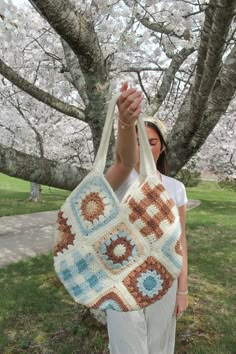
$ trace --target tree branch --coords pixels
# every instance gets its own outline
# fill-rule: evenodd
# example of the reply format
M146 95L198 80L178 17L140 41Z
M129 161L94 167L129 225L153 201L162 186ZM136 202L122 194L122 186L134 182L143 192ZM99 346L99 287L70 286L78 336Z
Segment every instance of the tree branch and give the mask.
M190 31L186 29L183 33L182 35L177 35L175 32L175 27L173 26L172 28L169 24L168 27L165 26L161 23L155 22L151 22L148 17L144 17L140 15L136 15L136 17L141 24L148 29L154 32L167 35L171 35L180 39L190 40Z
M167 69L164 69L160 67L156 68L148 67L129 67L131 68L126 68L125 70L125 68L119 71L120 72L132 72L141 73L143 71L154 71L163 72Z
M58 1L50 0L31 0L37 9L54 29L70 46L79 59L81 69L84 75L87 74L92 81L103 83L107 81L107 69L104 64L104 59L96 33L91 19L88 18L84 15L76 11L70 1L66 0L56 0Z
M89 101L86 92L86 86L84 77L82 72L80 68L79 61L78 59L66 41L62 40L61 40L64 52L67 65L72 79L72 83L79 93L86 107L87 105L88 107Z
M38 130L36 126L35 127L24 113L19 101L17 97L16 100L17 103L15 103L11 101L10 103L17 111L25 121L35 134L37 143L38 143L39 151L40 151L40 155L43 159L44 155L44 146L42 137Z
M211 0L206 12L206 16L201 39L197 64L196 77L192 93L191 107L193 116L195 121L195 130L201 122L201 118L203 113L206 108L210 93L220 70L226 42L236 5L236 0L222 0L221 3L224 4L220 7L215 4L215 0Z
M204 113L199 129L194 136L191 142L190 147L201 146L205 141L207 137L211 132L218 122L220 118L226 111L228 107L230 102L233 98L235 94L236 90L236 44L227 57L223 66L213 87L208 103L207 108Z
M191 88L189 91L180 109L178 118L175 123L168 140L169 141L170 153L169 163L171 167L170 175L175 175L181 167L185 165L189 159L193 156L204 143L207 137L219 121L221 117L226 111L230 102L234 97L236 90L236 45L227 57L214 84L208 103L207 108L204 113L201 120L201 124L199 124L198 129L194 129L195 125L191 113Z
M174 55L169 66L165 71L164 75L163 76L161 85L154 98L152 99L151 103L150 112L151 110L151 115L154 115L158 110L165 99L169 91L174 79L176 74L178 71L180 67L189 55L190 55L194 52L194 48L188 48L190 49L183 48L182 50Z
M140 86L141 87L143 92L146 97L149 104L150 104L150 97L148 95L142 82L142 79L139 71L137 74L138 75L138 79Z
M14 71L8 66L0 59L0 73L7 79L19 88L33 97L49 106L66 115L80 119L84 121L84 112L79 108L75 106L66 103L37 87L22 77Z
M73 190L86 175L89 171L85 169L73 166L73 165L50 160L45 158L41 158L24 153L0 144L0 171L10 176L15 177L29 181L50 186L68 190Z
M162 34L171 35L181 39L189 40L190 38L190 32L187 28L182 35L177 35L175 32L175 27L168 24L168 27L161 23L156 22L152 22L151 22L149 18L151 18L155 21L155 19L152 15L152 14L148 12L147 8L140 3L136 0L135 1L136 5L140 6L145 12L144 16L137 13L135 14L135 18L145 27L150 30L154 32ZM127 7L131 9L131 4L127 0L123 0Z
M75 8L71 1L67 0L30 0L39 12L59 35L62 39L66 41L79 60L79 66L83 74L86 85L86 91L89 103L86 107L85 112L85 118L87 123L89 123L93 136L94 150L97 151L105 117L106 111L106 102L109 96L109 76L108 74L111 64L110 60L105 61L103 55L93 22L92 17L75 10Z

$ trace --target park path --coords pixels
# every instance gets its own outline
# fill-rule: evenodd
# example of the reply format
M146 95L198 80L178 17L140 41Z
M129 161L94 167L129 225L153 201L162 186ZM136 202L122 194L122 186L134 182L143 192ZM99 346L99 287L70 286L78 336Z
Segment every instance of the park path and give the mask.
M57 211L50 211L48 212L40 212L29 214L1 217L0 220L0 267L20 260L26 258L35 256L42 253L47 252L52 249L54 241L55 231L55 224L57 215Z
M50 251L53 247L55 234L55 224L57 216L57 211L50 211L48 212L40 212L36 213L12 216L0 217L0 267L12 263ZM190 200L187 205L187 211L199 205L201 203L196 200Z

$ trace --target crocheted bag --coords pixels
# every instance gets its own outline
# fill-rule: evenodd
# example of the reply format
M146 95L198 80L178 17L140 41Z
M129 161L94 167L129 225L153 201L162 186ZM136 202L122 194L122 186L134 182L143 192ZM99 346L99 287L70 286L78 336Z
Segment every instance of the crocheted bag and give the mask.
M165 189L157 174L156 167L147 138L142 117L138 121L138 126L140 145L140 173L134 183L129 189L120 203L103 174L113 122L113 116L118 94L112 98L108 111L99 149L95 161L93 169L69 196L59 212L57 222L57 241L54 251L54 265L59 278L75 301L95 309L125 311L137 310L147 306L162 298L166 293L180 273L182 265L182 256L180 240L181 229L177 207Z

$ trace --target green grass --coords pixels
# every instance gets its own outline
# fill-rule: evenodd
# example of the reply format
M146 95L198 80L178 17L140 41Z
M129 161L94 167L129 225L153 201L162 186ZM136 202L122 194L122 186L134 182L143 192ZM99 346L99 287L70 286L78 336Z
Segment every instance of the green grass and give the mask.
M235 309L235 288L236 284L235 279L236 242L235 238L236 220L236 193L220 189L216 183L208 182L202 182L199 186L188 189L188 195L189 199L198 199L202 202L199 207L188 212L187 217L187 228L189 263L189 270L190 306L186 314L183 318L179 326L179 332L181 335L178 341L180 348L186 348L186 353L219 353L224 354L236 352L236 335L235 331L236 325L235 317L234 313ZM184 352L180 349L180 353Z
M68 295L55 276L53 269L52 259L51 255L43 255L0 269L0 286L1 290L0 307L0 353L87 353L102 353L101 349L107 341L107 335L105 329L90 316L85 308L77 305L73 301Z
M35 212L39 212L59 209L65 199L69 193L63 190L49 187L45 186L42 186L42 191L43 201L37 203L29 201L30 191L30 183L26 181L21 180L1 174L0 175L0 216L6 216L13 215L26 214Z
M235 246L236 242L234 238L236 226L236 193L221 190L215 183L209 182L187 190L189 199L199 199L202 205L187 212L187 229L189 260L189 293L190 305L183 317L177 321L176 354L235 354L236 343L235 332L236 324L234 312L236 307L235 300ZM75 304L56 278L53 268L52 255L47 254L0 268L0 353L36 353L79 354L108 353L107 346L107 335L106 330L90 316L85 308ZM66 192L54 190L58 197L58 202L62 203ZM8 210L12 212L9 203ZM47 204L45 194L45 206Z

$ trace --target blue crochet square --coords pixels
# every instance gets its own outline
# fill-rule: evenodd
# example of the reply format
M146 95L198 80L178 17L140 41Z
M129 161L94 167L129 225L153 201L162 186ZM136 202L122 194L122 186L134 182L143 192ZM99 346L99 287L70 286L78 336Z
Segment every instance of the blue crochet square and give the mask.
M75 297L77 298L82 295L83 291L81 287L77 285L71 289Z
M85 260L83 259L81 260L77 262L76 261L76 266L78 270L78 273L81 273L88 269L88 266Z
M88 236L97 231L108 224L118 215L119 211L119 205L113 195L107 184L106 184L102 178L96 176L86 181L73 195L69 200L71 209L76 220L79 228L83 236Z
M91 276L88 280L89 285L91 288L95 288L96 286L99 282L98 277L97 279L96 275Z
M69 260L64 260L59 263L59 268L60 270L58 274L62 282L71 295L80 303L85 303L90 301L92 295L97 296L101 294L104 290L104 284L107 279L107 275L101 270L96 272L93 270L97 268L96 265L96 258L90 253L85 254L87 255L82 255L80 251L76 250L71 253Z
M70 269L64 269L61 274L62 274L62 277L64 281L67 281L72 278L72 275L70 271L68 270Z
M173 250L176 244L176 242L181 232L180 224L178 223L175 229L172 234L168 239L163 245L161 249L166 258L167 257L177 269L181 270L182 266L182 261L178 261L180 260L176 257L174 257Z

